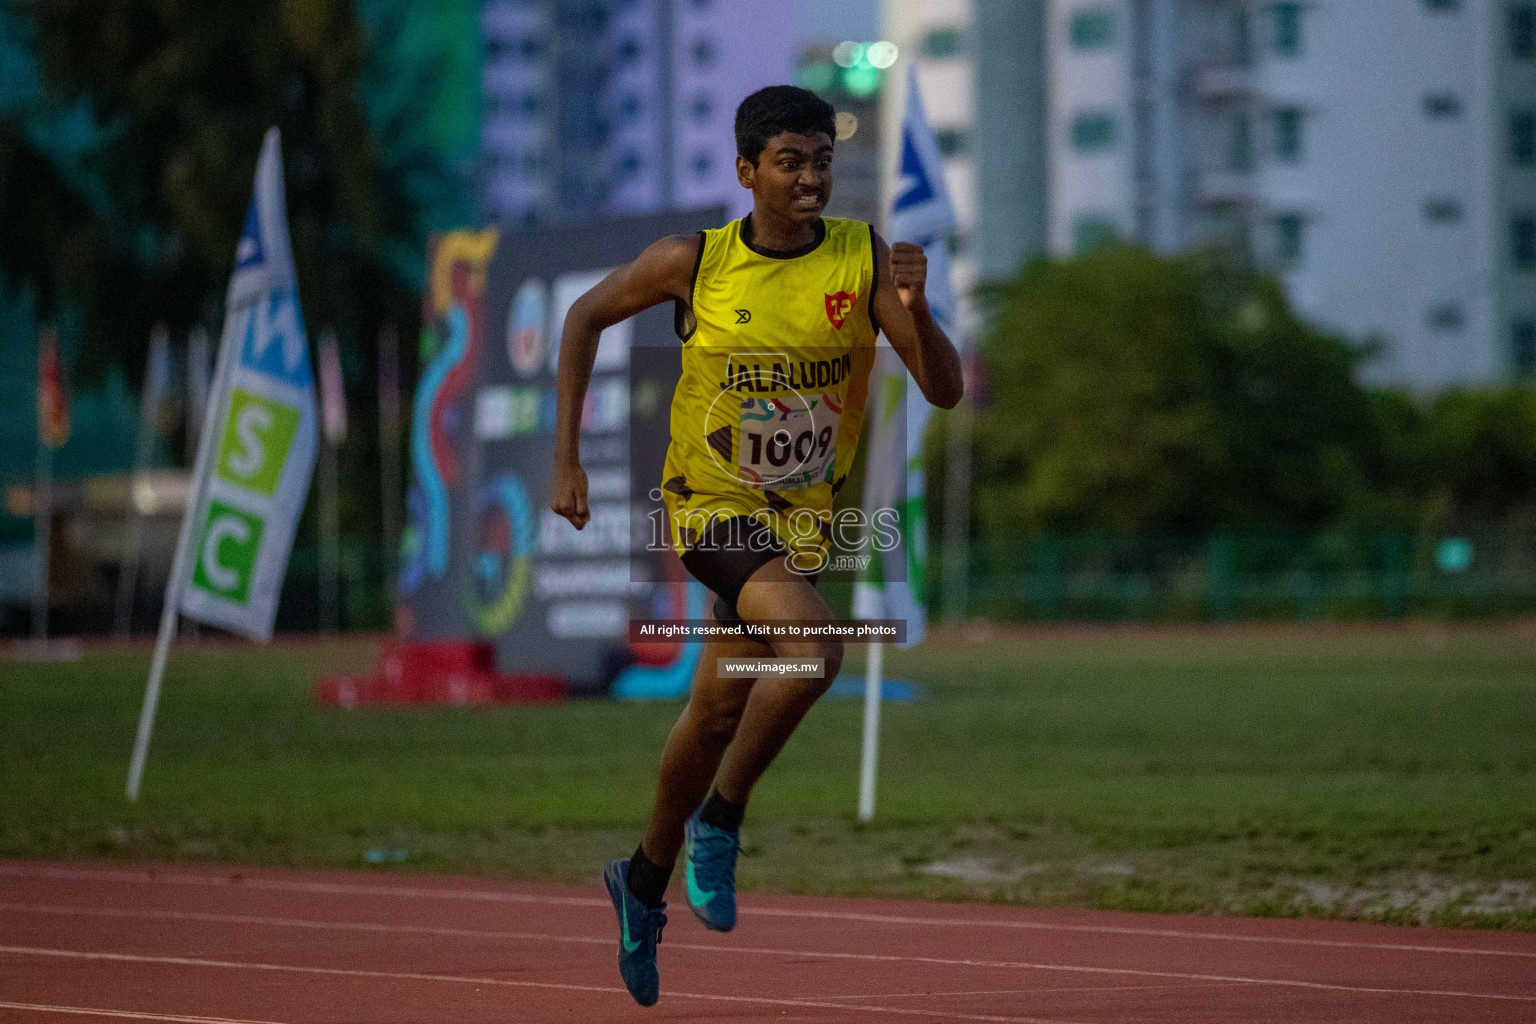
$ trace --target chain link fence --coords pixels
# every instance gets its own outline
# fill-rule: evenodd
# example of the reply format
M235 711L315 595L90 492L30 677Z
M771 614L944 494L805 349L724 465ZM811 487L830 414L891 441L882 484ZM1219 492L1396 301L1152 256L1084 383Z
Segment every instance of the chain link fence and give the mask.
M1467 618L1536 613L1536 534L1487 532L1448 536L1335 533L1296 535L1220 533L1202 537L1123 538L1093 535L1027 535L990 537L970 549L968 616L1007 621L1199 621L1398 618L1416 615ZM928 575L935 587L944 574L935 570Z

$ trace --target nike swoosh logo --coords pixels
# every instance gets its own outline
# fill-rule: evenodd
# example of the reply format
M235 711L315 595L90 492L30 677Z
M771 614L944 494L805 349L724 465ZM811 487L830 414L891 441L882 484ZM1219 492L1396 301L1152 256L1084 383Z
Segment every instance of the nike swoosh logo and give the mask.
M620 913L622 929L622 944L626 952L633 953L639 950L641 943L638 941L631 941L629 931L627 914L622 910L622 901Z
M708 904L716 895L714 891L703 889L697 882L692 856L692 851L690 847L685 873L686 883L690 901L694 907L702 907Z

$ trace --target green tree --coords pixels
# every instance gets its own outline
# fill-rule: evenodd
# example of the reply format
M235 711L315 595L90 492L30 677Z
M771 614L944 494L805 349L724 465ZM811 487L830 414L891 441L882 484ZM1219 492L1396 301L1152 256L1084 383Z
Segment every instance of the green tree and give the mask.
M1425 463L1427 527L1459 529L1490 525L1536 527L1536 393L1527 388L1505 388L1491 391L1457 390L1441 394L1431 407L1424 429L1423 451Z
M1402 409L1375 401L1353 378L1364 352L1312 328L1291 310L1277 281L1203 257L1166 259L1135 248L1112 246L1070 263L1037 262L992 296L997 316L983 347L990 399L977 424L977 512L987 530L1082 530L1140 534L1194 532L1218 528L1317 527L1371 503L1391 462L1383 459L1381 427Z
M7 287L25 290L48 311L56 311L71 286L111 248L104 221L107 209L103 184L86 161L96 132L89 107L65 102L45 92L33 53L36 43L34 26L9 6L0 5L0 271Z
M267 126L278 125L283 135L290 227L306 316L311 325L335 325L345 338L370 337L381 321L408 322L417 308L414 285L401 270L400 251L421 251L424 241L418 203L404 177L422 171L416 160L383 160L360 97L369 42L351 0L253 0L232 5L186 0L22 0L20 9L34 36L51 102L87 105L100 129L90 166L104 184L108 208L93 211L98 238L65 275L36 260L32 276L47 282L45 292L79 304L85 319L82 360L88 371L125 360L136 373L152 323L164 319L175 329L221 319L220 302L249 196L257 153Z

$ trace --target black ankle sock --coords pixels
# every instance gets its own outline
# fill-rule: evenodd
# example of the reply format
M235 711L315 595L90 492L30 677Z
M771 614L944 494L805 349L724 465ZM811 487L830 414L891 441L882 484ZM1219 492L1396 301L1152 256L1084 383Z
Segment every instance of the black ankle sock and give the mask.
M655 909L663 905L665 892L672 872L672 866L662 867L657 865L646 856L641 847L638 846L629 863L626 874L626 885L634 896L648 908Z
M731 803L722 796L716 788L711 790L699 813L700 820L705 824L730 831L739 831L744 816L745 806Z

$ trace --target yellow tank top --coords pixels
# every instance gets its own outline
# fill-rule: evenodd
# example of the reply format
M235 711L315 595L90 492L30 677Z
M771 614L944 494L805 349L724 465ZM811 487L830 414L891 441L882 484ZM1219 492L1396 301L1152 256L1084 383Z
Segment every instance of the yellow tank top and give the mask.
M758 508L808 508L825 520L852 464L860 432L877 332L872 316L875 275L872 229L866 222L824 217L811 246L785 254L753 246L747 218L705 232L692 289L693 331L684 338L681 377L673 397L663 492L674 512L683 506L696 511L718 506L741 513ZM675 547L687 547L687 532L673 528Z

